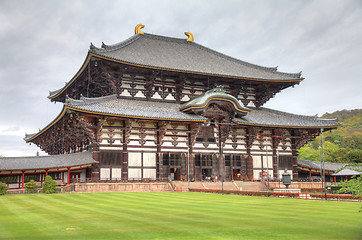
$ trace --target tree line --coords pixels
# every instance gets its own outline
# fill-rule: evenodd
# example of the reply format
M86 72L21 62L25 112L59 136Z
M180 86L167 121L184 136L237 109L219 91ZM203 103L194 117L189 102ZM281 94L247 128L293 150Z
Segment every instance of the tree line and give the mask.
M326 162L351 163L362 163L362 109L356 109L352 110L343 110L332 113L325 113L321 118L327 119L336 118L341 125L337 129L323 133L324 142L323 146L324 154L324 158ZM321 136L318 136L315 140L308 143L298 151L298 158L307 160L318 161L320 160L320 154Z

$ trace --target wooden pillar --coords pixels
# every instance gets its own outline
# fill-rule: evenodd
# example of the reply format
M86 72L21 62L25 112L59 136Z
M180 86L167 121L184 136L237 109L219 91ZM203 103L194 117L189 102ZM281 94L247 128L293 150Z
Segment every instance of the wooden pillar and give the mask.
M157 144L156 147L156 178L158 181L160 178L160 154L161 150L160 133L160 129L159 122L157 122L156 125L157 128L156 131L157 132L156 139Z
M230 159L230 166L231 180L234 181L233 169L234 159L234 154L231 154Z
M274 146L272 150L272 154L273 170L273 178L276 179L278 178L278 166L277 159L278 161L277 156L277 148L275 147Z
M70 184L70 168L68 168L67 171L67 183Z
M188 129L188 145L189 147L188 152L188 156L189 160L187 164L187 167L189 175L189 180L192 181L192 179L196 180L195 172L196 174L195 167L195 161L193 155L193 148L192 137L192 133L191 135L192 128L191 124L189 124Z
M46 169L45 176L46 178L48 175L48 169Z
M311 172L312 172L310 168L309 174L309 178L311 182L312 181L312 177Z
M123 153L122 162L122 176L123 180L129 181L128 180L128 156L127 143L128 139L126 135L127 135L127 123L126 119L123 123L123 131L122 129L123 136L122 143L123 141L122 149L123 147L122 155Z
M24 171L22 171L22 188L24 188L24 186L25 176Z
M293 181L297 181L298 179L298 172L297 155L297 141L294 130L293 130L291 135L292 135L291 141L292 151L292 165L293 177Z
M279 143L279 139L277 137L275 133L275 131L273 128L272 133L272 137L271 141L272 147L272 153L273 171L273 177L274 179L278 179L278 162L277 151Z
M221 125L219 121L218 126L219 143L219 169L221 169L221 175L219 172L219 177L220 181L223 181L225 178L225 162L223 154L222 138L221 135Z
M249 180L250 179L253 177L253 160L251 154L251 148L253 140L252 136L251 138L251 133L250 128L247 128L245 129L246 133L246 150L247 154L246 163L246 174Z

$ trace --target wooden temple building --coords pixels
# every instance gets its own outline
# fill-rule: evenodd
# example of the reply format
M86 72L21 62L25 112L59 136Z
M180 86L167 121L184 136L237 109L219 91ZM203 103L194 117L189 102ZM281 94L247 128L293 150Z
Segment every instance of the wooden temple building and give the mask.
M40 180L49 172L58 173L57 178L68 184L72 178L95 180L150 181L186 180L197 181L205 178L252 180L260 179L263 173L268 173L271 179L276 179L286 169L291 173L294 180L298 179L297 162L297 150L321 132L336 128L339 124L334 120L319 119L315 116L305 116L264 108L263 104L282 90L299 84L303 79L300 73L289 73L279 72L276 67L263 67L230 57L195 43L191 33L186 33L188 39L181 39L155 35L141 32L142 25L138 25L133 36L122 42L112 45L103 44L99 49L92 44L84 62L75 76L60 89L49 93L49 100L63 104L63 109L53 121L37 133L26 135L25 141L36 145L51 156L44 157L43 164L40 168L20 164L5 169L0 167L0 174L8 176L18 176L18 186L28 174L40 174ZM67 163L59 164L56 159L62 160L66 155ZM46 158L52 159L47 163Z

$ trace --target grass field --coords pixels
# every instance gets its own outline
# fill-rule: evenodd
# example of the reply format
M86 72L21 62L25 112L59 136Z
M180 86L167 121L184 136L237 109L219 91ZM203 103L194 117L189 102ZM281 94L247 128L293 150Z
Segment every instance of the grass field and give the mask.
M172 239L200 239L204 240L215 239L362 239L362 214L360 202L343 202L316 200L307 200L255 197L198 193L74 193L72 194L56 194L50 195L42 194L10 195L0 196L0 239Z

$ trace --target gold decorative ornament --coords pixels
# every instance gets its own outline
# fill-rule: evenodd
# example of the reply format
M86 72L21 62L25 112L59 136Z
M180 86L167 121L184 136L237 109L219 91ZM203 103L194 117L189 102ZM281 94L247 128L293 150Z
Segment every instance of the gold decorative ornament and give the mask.
M194 41L194 37L192 33L190 32L185 32L185 34L188 38L187 41L192 42Z
M135 27L135 34L139 34L138 33L143 35L145 33L140 30L145 27L143 26L145 25L139 24Z

